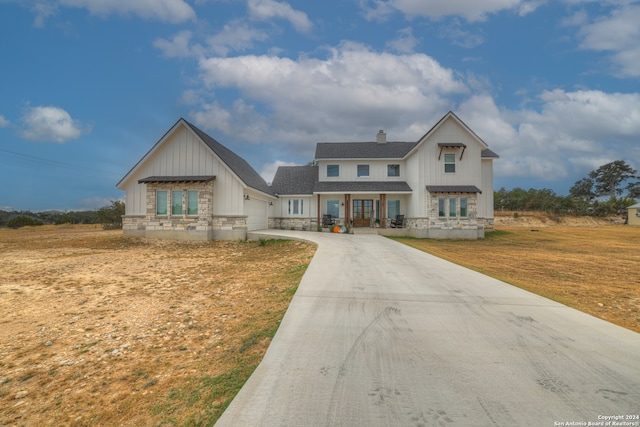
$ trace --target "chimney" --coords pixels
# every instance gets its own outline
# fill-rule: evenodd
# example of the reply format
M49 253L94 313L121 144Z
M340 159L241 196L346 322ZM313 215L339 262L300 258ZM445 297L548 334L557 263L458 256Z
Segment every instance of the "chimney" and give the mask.
M379 130L378 134L377 132L376 140L378 144L386 144L386 134L383 130Z

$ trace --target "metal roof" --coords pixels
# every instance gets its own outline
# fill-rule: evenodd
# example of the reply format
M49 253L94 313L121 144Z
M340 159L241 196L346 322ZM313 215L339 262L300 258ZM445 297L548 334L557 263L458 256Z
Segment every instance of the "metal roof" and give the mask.
M477 187L473 185L427 185L426 188L429 192L436 193L482 193L482 191Z
M183 182L207 182L211 181L217 177L214 176L152 176L138 180L138 183L160 183Z

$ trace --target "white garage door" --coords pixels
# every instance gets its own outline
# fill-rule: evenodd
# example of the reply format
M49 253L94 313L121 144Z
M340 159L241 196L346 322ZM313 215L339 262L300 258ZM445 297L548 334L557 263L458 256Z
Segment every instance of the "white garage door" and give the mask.
M266 201L253 199L245 201L245 211L248 216L247 221L248 230L259 230L268 228L268 207Z

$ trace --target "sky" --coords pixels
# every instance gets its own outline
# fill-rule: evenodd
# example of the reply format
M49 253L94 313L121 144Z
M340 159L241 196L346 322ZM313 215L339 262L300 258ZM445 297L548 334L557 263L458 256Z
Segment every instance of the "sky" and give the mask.
M450 110L454 112L501 157L494 162L494 188L547 188L565 196L574 183L607 162L620 159L640 170L640 0L288 0L0 0L0 183L0 210L80 210L101 208L125 196L115 185L179 118L183 117L247 160L269 183L279 165L301 165L313 160L316 142L345 141L374 141L377 131L384 128L389 141L416 141Z

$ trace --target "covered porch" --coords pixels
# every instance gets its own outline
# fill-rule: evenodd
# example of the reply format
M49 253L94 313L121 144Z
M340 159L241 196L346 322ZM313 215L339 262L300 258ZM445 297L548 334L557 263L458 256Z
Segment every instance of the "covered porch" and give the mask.
M406 182L320 182L313 194L317 199L317 216L318 224L328 225L326 220L329 215L335 225L353 228L378 228L383 229L394 228L396 224L391 221L396 219L397 215L406 215L408 205L412 191ZM399 228L404 224L398 224Z

